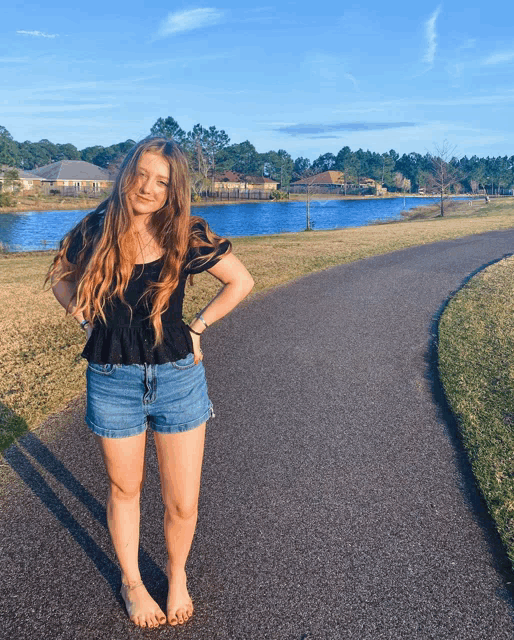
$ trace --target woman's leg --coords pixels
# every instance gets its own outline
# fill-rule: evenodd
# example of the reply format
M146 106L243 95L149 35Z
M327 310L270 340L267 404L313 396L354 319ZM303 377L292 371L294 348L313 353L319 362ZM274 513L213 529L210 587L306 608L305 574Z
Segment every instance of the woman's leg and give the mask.
M169 583L167 610L168 622L173 625L184 623L193 614L193 605L187 589L185 566L194 535L197 519L198 501L205 436L205 423L186 432L170 434L154 433L159 463L163 499L165 507L165 534L168 553L168 564L167 568Z
M143 627L154 627L165 622L166 617L155 601L148 593L141 581L138 563L140 504L140 497L144 476L144 460L146 440L146 432L138 435L122 438L105 438L96 436L105 464L110 484L107 505L107 521L112 540L122 571L122 587L121 594L124 599L129 616L136 625Z

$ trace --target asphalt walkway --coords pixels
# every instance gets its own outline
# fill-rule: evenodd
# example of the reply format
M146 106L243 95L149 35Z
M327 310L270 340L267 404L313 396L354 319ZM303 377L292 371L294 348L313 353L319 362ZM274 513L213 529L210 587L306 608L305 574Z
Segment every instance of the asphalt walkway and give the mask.
M185 640L323 640L408 639L511 640L514 632L512 572L476 490L451 417L445 406L435 369L434 320L445 301L472 272L514 250L514 230L486 234L414 248L330 269L256 297L207 332L204 342L208 380L216 414L208 428L198 527L188 566L196 614L183 628L135 629L127 618L118 595L120 578L106 529L104 504L106 488L102 464L84 420L84 397L7 451L0 478L1 602L0 637L21 640L77 640L180 637ZM142 502L141 567L150 591L164 607L166 592L162 515L155 452L150 438L147 481Z

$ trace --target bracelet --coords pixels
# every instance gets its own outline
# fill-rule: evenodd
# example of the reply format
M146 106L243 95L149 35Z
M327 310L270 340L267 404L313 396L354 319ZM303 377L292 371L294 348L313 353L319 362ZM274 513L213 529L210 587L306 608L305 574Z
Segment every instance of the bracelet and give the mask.
M203 334L201 333L200 333L191 328L190 324L189 326L188 324L188 329L193 333L196 335L200 336Z
M90 324L88 320L86 319L84 319L81 323L80 321L80 325L83 330L85 330L86 326Z
M209 326L205 320L202 314L198 314L196 317L196 319L200 320L205 326L207 329Z

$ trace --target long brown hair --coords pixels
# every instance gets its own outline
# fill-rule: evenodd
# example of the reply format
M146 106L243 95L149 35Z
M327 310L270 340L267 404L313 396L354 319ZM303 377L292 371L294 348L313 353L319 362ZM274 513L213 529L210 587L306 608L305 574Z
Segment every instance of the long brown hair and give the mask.
M152 310L149 317L155 333L154 347L163 342L163 335L161 314L168 308L170 297L178 285L189 247L213 246L212 251L200 259L207 262L217 251L224 239L212 232L206 222L190 213L191 192L187 160L184 154L175 142L161 137L149 137L136 144L128 153L121 166L113 188L112 194L65 235L47 273L44 284L50 281L53 287L61 280L77 281L75 312L80 312L93 324L97 317L106 322L104 307L107 301L117 296L127 305L124 295L134 267L137 253L132 234L133 211L128 196L136 188L138 163L145 152L157 153L168 161L170 169L167 200L162 208L152 213L149 222L149 229L164 250L163 265L158 282L151 283L145 293L151 300ZM74 264L69 263L65 256L70 246L81 246ZM205 230L205 235L198 232L199 222ZM70 311L71 301L66 311Z

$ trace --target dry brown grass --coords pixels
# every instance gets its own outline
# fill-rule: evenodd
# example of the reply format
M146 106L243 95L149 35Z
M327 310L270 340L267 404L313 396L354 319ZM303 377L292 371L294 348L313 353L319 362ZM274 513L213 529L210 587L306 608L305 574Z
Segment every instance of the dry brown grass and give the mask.
M0 207L0 213L11 213L33 211L69 210L84 209L93 209L97 207L103 199L99 198L89 198L82 195L78 197L63 197L58 195L40 196L40 197L29 195L16 196L17 204L12 207Z
M80 356L84 341L84 334L73 319L64 317L64 312L50 291L41 291L44 276L54 252L37 253L0 255L0 403L0 441L5 445L25 429L36 427L47 416L61 409L85 389L84 374L86 363ZM514 212L507 202L493 204L479 215L399 223L329 231L305 232L234 239L234 250L251 272L256 282L255 292L261 292L303 275L339 264L408 247L514 226ZM217 288L217 281L205 274L195 277L195 286L188 289L184 309L187 320L212 297Z

